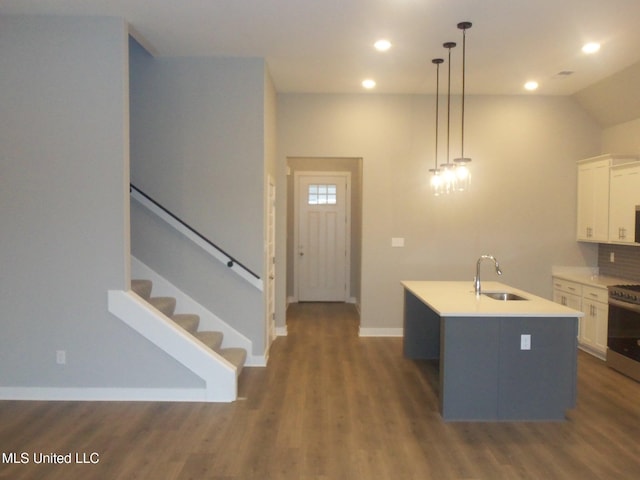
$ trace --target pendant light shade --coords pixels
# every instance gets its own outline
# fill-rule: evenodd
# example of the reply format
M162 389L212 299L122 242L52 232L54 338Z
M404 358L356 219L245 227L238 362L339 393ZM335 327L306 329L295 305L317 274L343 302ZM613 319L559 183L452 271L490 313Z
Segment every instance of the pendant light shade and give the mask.
M462 52L462 81L461 104L461 157L454 159L456 166L456 189L459 191L464 191L468 189L471 181L471 173L469 169L469 163L471 162L471 158L465 157L464 152L465 113L465 88L466 66L466 30L472 27L472 22L460 22L456 26L462 30L463 35Z

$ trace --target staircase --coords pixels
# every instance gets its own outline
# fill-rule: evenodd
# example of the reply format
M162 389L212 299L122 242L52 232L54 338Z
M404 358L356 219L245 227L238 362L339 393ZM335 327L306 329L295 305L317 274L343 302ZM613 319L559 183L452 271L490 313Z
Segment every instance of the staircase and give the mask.
M183 313L175 314L176 303L176 299L172 297L151 297L153 285L150 280L140 279L135 279L131 281L131 290L168 318L192 335L195 340L200 342L221 356L236 368L236 376L239 376L247 358L247 352L241 348L222 348L223 336L222 332L210 331L199 331L200 320L199 315Z

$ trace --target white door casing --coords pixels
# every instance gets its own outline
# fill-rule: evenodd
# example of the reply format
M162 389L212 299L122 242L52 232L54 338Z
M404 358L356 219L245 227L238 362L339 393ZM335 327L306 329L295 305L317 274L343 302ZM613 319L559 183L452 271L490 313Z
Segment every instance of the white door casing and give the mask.
M267 218L266 253L267 261L265 289L266 302L267 306L266 311L266 331L267 351L276 336L275 319L275 241L276 197L276 187L273 179L269 174L267 185Z
M295 249L296 296L298 301L347 301L349 293L349 278L350 222L349 218L350 206L350 172L295 172L295 205L296 209L294 234Z

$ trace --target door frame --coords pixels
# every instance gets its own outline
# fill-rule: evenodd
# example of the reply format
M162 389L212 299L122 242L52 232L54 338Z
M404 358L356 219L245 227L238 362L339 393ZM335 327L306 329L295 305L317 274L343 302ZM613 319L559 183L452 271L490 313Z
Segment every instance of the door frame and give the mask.
M266 202L266 235L265 254L266 258L264 291L266 307L265 310L266 317L265 326L265 339L266 347L265 351L268 353L270 347L276 336L275 312L276 308L275 304L276 300L275 290L276 262L276 186L275 181L269 173L267 177L266 193L267 197Z
M345 266L345 295L344 302L348 302L351 297L351 208L351 172L345 171L310 171L303 170L294 172L294 192L293 211L294 219L293 223L294 239L293 247L294 249L294 268L293 295L292 302L299 302L298 289L300 267L299 256L296 252L299 244L299 221L300 207L299 203L300 185L299 187L301 177L319 177L334 176L343 177L346 183L345 202L345 247L346 251Z

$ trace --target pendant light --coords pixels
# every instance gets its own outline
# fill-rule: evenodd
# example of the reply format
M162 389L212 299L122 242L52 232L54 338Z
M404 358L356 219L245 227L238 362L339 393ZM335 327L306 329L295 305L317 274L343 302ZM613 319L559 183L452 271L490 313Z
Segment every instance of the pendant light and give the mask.
M443 183L437 163L438 159L438 141L439 119L439 73L440 65L445 61L441 58L432 59L432 63L436 65L436 94L435 117L435 145L434 168L429 170L431 173L431 178L430 183L431 187L431 191L434 196L438 196L442 193Z
M472 22L461 22L456 25L457 27L462 30L463 37L462 50L462 82L461 105L461 156L453 160L456 165L456 189L459 191L463 191L469 188L471 177L469 166L471 159L464 156L464 139L465 117L465 78L466 56L466 30L472 27Z
M441 174L443 179L443 191L448 194L456 190L456 184L455 163L450 163L450 114L451 92L451 49L456 46L456 42L447 42L442 45L448 49L448 81L447 104L447 136L446 159L446 163L440 165Z

